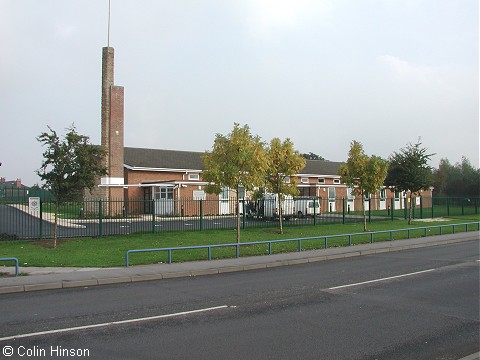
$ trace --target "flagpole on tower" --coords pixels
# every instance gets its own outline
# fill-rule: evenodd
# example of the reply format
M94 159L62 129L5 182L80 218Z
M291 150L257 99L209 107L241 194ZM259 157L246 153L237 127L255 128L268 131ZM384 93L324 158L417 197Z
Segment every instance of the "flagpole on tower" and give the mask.
M107 37L108 35L107 42L107 47L109 47L110 41L110 14L111 4L111 0L109 0L108 3L108 32L106 33L108 33Z

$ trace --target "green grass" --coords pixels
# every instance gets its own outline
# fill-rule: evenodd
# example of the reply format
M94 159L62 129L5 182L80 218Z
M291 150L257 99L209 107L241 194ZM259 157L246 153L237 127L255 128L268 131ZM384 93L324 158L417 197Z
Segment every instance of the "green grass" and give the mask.
M132 249L190 246L235 243L235 230L207 230L203 231L145 233L122 236L111 236L100 238L84 238L59 240L57 248L52 248L52 240L36 241L0 241L0 257L18 257L21 266L88 267L101 267L124 266L126 251ZM278 234L278 228L248 228L241 231L241 242L249 242L306 237L356 233L362 232L363 224L354 223L352 224L329 224L313 226L294 226L286 227L283 235ZM447 222L425 222L417 221L410 226L403 220L375 222L368 225L370 231L376 231L449 224L473 221L479 221L479 216L463 216ZM167 252L151 252L151 253L130 254L130 265L167 262ZM173 262L181 262L207 259L207 249L177 251L173 253ZM261 244L241 247L241 256L248 256L268 254L268 244ZM226 248L220 248L212 250L212 259L235 257L235 246ZM273 253L297 251L297 242L273 244ZM319 249L324 248L324 239L302 240L302 250ZM328 240L328 247L348 246L348 236ZM370 242L370 234L353 237L353 244ZM389 234L382 234L374 237L375 242L389 240ZM416 231L412 230L410 236L415 237L424 236L424 230ZM407 232L394 233L394 239L407 238ZM439 235L439 229L432 229L427 235ZM452 233L452 227L443 229L443 234ZM456 232L465 231L465 227L457 227ZM477 225L468 230L479 230Z

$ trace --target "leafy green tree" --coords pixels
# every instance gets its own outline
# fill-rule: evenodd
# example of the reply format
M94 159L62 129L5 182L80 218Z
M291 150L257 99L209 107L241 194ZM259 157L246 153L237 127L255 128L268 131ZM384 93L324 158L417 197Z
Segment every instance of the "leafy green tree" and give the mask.
M279 205L279 221L280 233L283 234L283 213L282 204L285 195L298 195L297 180L296 174L305 166L306 161L294 148L293 143L289 138L282 142L279 138L273 138L267 150L267 158L266 187L267 191L273 193L277 194ZM284 181L288 178L288 182Z
M362 206L364 221L364 231L367 231L367 224L365 206L365 201L366 194L374 194L381 189L387 173L388 167L388 162L385 160L375 155L369 156L364 153L363 146L359 141L352 141L348 155L348 159L346 163L341 165L339 172L341 177L341 181L351 188L353 194L362 198Z
M480 169L473 167L468 159L463 156L461 163L456 163L455 165L451 165L448 159L441 159L438 170L436 168L433 172L435 195L452 196L478 196L480 189Z
M419 138L416 144L409 143L407 147L403 148L398 152L394 152L389 159L390 164L385 182L385 185L397 191L404 191L409 193L408 208L408 223L411 224L412 218L412 213L413 199L415 195L419 195L421 190L429 190L433 183L432 169L428 164L432 155L427 153L427 149L423 148Z
M447 195L447 185L449 181L449 176L451 176L451 172L453 168L448 159L441 159L439 165L438 169L433 169L433 185L435 194L440 195Z
M66 135L62 138L52 128L48 127L49 132L43 132L36 138L46 148L43 154L44 159L41 166L36 172L43 182L42 187L50 191L55 200L54 245L55 248L57 244L58 210L60 205L65 202L78 199L82 194L85 189L92 190L96 184L97 179L107 173L102 161L105 155L104 150L99 146L92 145L89 140L88 136L78 134L73 124L67 131Z
M303 153L300 155L304 158L308 160L326 160L321 156L311 152L308 153Z
M236 240L240 243L240 230L239 191L242 187L246 191L252 191L256 187L263 185L265 176L266 164L265 151L261 139L257 136L253 136L247 124L242 127L237 123L234 123L234 127L231 133L227 135L217 134L211 152L207 151L202 158L205 169L202 174L202 179L209 183L206 187L206 192L219 194L223 188L227 187L237 192L236 201L237 227Z

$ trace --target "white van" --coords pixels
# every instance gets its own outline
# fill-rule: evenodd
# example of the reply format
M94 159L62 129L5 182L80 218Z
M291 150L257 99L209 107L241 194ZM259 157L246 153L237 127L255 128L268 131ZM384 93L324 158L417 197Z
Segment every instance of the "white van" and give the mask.
M279 206L278 195L270 193L265 193L263 197L263 217L273 219L279 217ZM295 206L293 197L290 195L284 195L284 199L282 202L282 213L283 217L287 220L295 216Z
M299 217L311 216L320 215L321 211L319 199L310 197L299 197L294 199L294 207L296 210L296 215Z

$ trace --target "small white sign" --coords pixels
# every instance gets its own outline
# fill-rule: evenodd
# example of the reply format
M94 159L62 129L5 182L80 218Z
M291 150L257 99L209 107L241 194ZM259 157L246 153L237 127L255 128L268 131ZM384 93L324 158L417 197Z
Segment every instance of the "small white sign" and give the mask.
M40 197L29 197L29 212L39 212L40 210Z
M193 199L196 200L206 200L206 196L205 191L201 190L194 190L193 193Z

